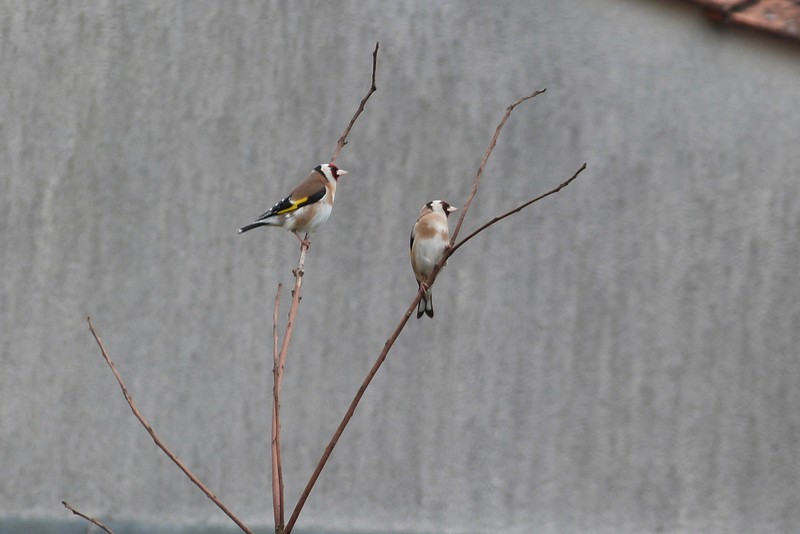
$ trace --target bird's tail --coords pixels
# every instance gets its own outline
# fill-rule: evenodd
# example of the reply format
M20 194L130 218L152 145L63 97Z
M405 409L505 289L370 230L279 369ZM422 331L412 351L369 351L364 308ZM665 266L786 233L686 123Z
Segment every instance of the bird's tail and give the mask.
M425 315L432 318L434 314L432 302L432 293L429 289L420 300L418 304L417 315L418 319Z
M244 226L239 229L238 233L240 234L255 228L262 226L273 226L270 223L262 220L263 221L257 221Z

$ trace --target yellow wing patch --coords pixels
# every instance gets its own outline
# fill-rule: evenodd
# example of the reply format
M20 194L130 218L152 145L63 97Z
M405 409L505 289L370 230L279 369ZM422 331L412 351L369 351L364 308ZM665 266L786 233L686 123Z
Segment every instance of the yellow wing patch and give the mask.
M291 212L296 210L306 204L308 200L308 196L300 199L294 200L289 200L290 205L282 208L278 210L275 214L279 215Z

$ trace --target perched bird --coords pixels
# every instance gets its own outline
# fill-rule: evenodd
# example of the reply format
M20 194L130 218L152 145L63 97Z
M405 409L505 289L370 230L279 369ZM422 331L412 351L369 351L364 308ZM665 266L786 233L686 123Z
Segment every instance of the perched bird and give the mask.
M419 303L417 313L417 319L426 314L430 317L434 316L431 291L427 286L425 282L435 266L440 261L449 240L448 216L458 209L441 200L434 200L425 204L421 210L418 218L412 229L410 240L410 256L412 268L420 287L424 294Z
M239 229L239 234L260 226L275 226L282 227L292 232L303 244L308 245L308 235L329 218L333 206L336 187L339 177L344 175L348 172L331 164L320 164L312 171L310 175L287 196L253 222ZM298 232L305 232L305 238L301 237Z

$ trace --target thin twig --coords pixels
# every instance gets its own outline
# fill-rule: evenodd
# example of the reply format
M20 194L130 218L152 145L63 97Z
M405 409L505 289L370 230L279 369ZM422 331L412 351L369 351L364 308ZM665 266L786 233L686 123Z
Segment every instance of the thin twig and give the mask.
M433 285L439 273L455 249L454 244L463 222L471 205L473 199L477 193L479 183L488 160L494 149L502 129L513 111L520 104L545 92L547 89L541 89L523 97L508 106L502 118L497 127L484 155L473 183L472 189L463 207L455 228L450 237L450 245L445 250L440 260L434 267L426 282L426 286L429 288ZM422 287L420 287L419 294L422 295Z
M585 162L570 178L553 189L499 216L495 217L481 226L449 249L446 253L448 259L455 251L472 238L489 227L503 219L519 212L534 203L546 197L556 193L570 184L588 166Z
M301 245L301 251L297 267L293 271L295 278L295 284L291 294L292 298L286 326L280 351L277 357L277 362L275 370L275 386L273 404L273 427L278 430L280 426L279 410L282 379L288 349L292 336L298 308L301 297L301 290L304 273L304 265L309 246L308 235ZM274 510L276 517L275 530L277 534L284 533L288 534L291 530L291 526L283 527L283 515L284 511L282 474L279 484L280 494L278 498L280 505L279 510ZM279 443L277 441L273 443L273 447L277 447L277 452L272 462L277 461L277 472L282 473ZM273 487L273 507L276 500L274 485ZM277 345L277 334L274 338L275 347Z
M280 392L282 376L278 346L278 319L280 299L282 284L279 282L276 294L273 316L273 400L272 423L272 492L275 530L277 534L282 531L284 519L284 494L280 442Z
M507 107L504 115L497 127L484 155L474 180L471 192L461 210L461 214L453 231L450 237L451 246L455 241L472 202L477 192L480 181L489 158L495 147L501 131L513 110L519 105L524 102L535 97L540 94L544 93L547 89L541 89L521 98Z
M351 402L344 416L325 449L322 456L304 489L286 525L285 534L290 534L293 527L308 497L345 428L352 417L364 393L386 358L390 350L416 308L423 294L420 289L415 296L399 323L385 344L381 352L365 378ZM484 168L495 146L501 130L514 108L521 103L545 91L540 90L520 99L508 107L501 121L498 126L481 163L470 194L464 206L461 217L453 235L454 239L472 200L477 192L478 184ZM432 284L450 252L449 247L443 258L435 268L428 280L428 288Z
M584 163L570 178L553 189L535 198L530 200L515 208L503 214L492 219L481 226L456 244L446 248L440 260L434 267L426 282L427 287L431 287L453 253L468 241L494 224L520 211L534 203L546 197L556 193L571 183L582 171L586 169L586 163ZM422 294L420 289L418 296Z
M340 423L326 447L320 460L305 487L285 528L285 534L290 534L293 527L308 497L320 474L349 421L352 417L362 397L370 383L383 363L396 340L415 310L422 295L418 292L397 326L385 344L383 349L359 388Z
M422 291L418 291L399 323L385 344L383 349L367 375L349 406L345 415L334 433L303 492L294 511L287 524L285 532L289 533L313 487L339 439L354 413L364 393L380 367L383 363L396 340L417 307L423 293ZM570 178L552 190L529 201L483 225L451 248L446 251L445 260L451 256L456 250L473 237L490 226L540 200L559 191L571 183L586 167L585 162L578 171ZM433 272L428 280L429 288L435 280L438 270Z
M304 271L305 256L308 250L308 235L306 241L301 244L301 253L297 268L293 272L295 279L295 284L292 296L287 325L284 335L279 357L276 380L277 382L276 395L273 401L275 406L279 406L280 398L280 386L289 345L292 335L298 307L301 298L300 293ZM338 141L330 162L333 165L347 142L347 138L354 124L364 109L367 102L373 93L377 90L376 81L377 57L380 43L376 43L372 56L372 66L371 85L367 93L360 103L357 109ZM290 533L304 502L305 498L301 497L302 502L298 502L292 516L282 532L286 534ZM279 411L272 410L275 417L274 424L279 430L280 426ZM280 457L278 457L278 468L280 471ZM278 522L276 522L276 532L280 532L278 528ZM283 502L281 502L281 513L284 509ZM280 524L284 523L282 515ZM273 504L276 499L273 495ZM283 494L281 490L281 500Z
M87 318L89 328L106 362L112 370L126 400L134 415L144 427L155 443L186 475L213 502L243 531L252 534L252 531L211 492L165 444L159 437L137 408L123 380L114 363L108 354L102 341L96 331L92 323L91 318Z
M62 505L72 512L73 514L78 516L92 523L104 531L109 534L114 534L112 530L107 527L95 518L87 515L81 512L74 508L65 501L62 500Z
M347 143L347 138L354 124L359 116L363 111L366 103L373 93L377 90L376 83L376 77L377 57L379 48L379 44L377 41L372 55L373 57L372 69L371 86L367 94L361 101L359 107L342 134L338 141L334 152L329 163L334 165L341 151Z
M278 358L278 374L277 379L278 387L277 392L279 401L280 391L280 386L282 382L282 375L285 364L288 348L292 338L293 330L299 303L301 299L300 295L304 273L304 265L309 246L308 241L308 236L306 236L306 241L301 244L301 251L297 267L292 271L295 278L295 284L292 293L292 300L288 316L287 324Z

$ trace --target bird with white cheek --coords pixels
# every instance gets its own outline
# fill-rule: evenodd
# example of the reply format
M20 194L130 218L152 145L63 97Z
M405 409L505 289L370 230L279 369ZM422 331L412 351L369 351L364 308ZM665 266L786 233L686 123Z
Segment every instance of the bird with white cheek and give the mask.
M425 204L421 210L418 218L412 229L410 240L410 256L412 268L421 289L424 293L419 303L417 311L417 319L426 313L430 318L434 316L431 291L427 286L425 282L435 266L441 259L445 249L449 242L448 216L458 209L441 200L434 200Z
M277 203L253 222L239 229L240 234L257 227L264 226L271 226L282 227L292 232L300 240L303 245L308 246L308 236L329 218L332 210L337 182L340 177L348 172L331 164L320 164L313 170L309 176L286 197ZM306 236L301 238L298 232L303 232Z

